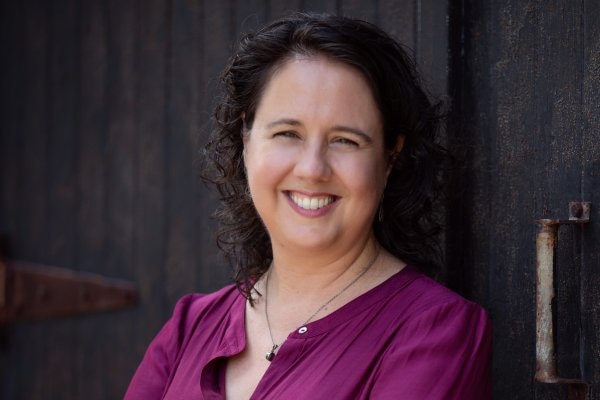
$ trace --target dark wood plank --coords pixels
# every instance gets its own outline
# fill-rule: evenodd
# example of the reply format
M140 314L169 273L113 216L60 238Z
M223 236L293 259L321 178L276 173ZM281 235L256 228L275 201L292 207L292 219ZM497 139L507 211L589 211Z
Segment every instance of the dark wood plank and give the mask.
M276 1L269 1L268 3L269 5L267 9L268 12L267 15L268 20L273 20L290 14L291 12L300 10L302 5L301 0L280 0Z
M305 0L301 2L301 9L306 12L329 13L336 14L338 11L338 1L334 0Z
M106 39L108 33L106 17L107 8L103 1L81 2L80 27L80 81L78 97L79 123L77 128L79 145L78 160L78 180L80 205L78 211L78 257L77 266L80 270L103 274L107 257L107 214L106 201L108 189L106 180L109 160L107 152L107 130L109 116L107 110L107 65L109 61ZM109 360L111 352L106 352L103 338L107 336L106 327L110 322L95 316L76 319L78 339L74 347L76 353L75 370L77 375L75 396L92 400L106 399L106 374L111 364Z
M416 40L415 47L417 62L425 82L430 91L438 96L447 94L448 58L448 32L447 19L448 13L446 0L419 0L417 8L418 12L415 18L415 22L417 26L415 38Z
M553 1L545 4L541 9L531 11L544 17L534 21L537 27L537 60L532 68L536 74L536 89L533 101L542 142L538 144L537 151L543 164L539 166L543 172L538 175L536 197L540 200L537 204L537 213L542 214L549 209L552 216L567 215L569 201L579 200L581 192L581 156L580 152L582 136L580 132L582 121L582 33L581 29L582 3ZM579 232L576 227L563 227L560 231L555 264L555 280L556 294L555 299L556 327L555 331L558 374L566 378L577 378L581 377L580 364L580 329L579 294L580 290L579 271L581 266ZM546 393L536 398L549 398ZM555 62L558 60L570 60L570 62ZM565 134L565 132L578 132L578 134ZM565 398L557 393L555 398Z
M260 27L267 22L267 5L265 0L250 0L246 1L242 0L234 0L232 9L233 17L233 23L232 30L234 33L234 37L237 38L243 34L248 32L257 30Z
M231 54L231 49L237 34L230 26L232 14L232 8L236 5L231 3L219 4L206 1L203 8L202 41L203 52L202 57L201 96L200 101L202 113L200 117L204 127L202 136L199 140L200 144L205 143L208 136L210 124L208 122L212 113L217 82L221 72ZM201 246L198 250L201 255L201 262L198 291L204 292L213 290L231 275L229 267L220 255L215 245L216 223L208 218L215 210L217 205L213 192L203 192L201 200L198 204L200 210L203 227L200 239Z
M600 273L598 267L600 263L600 249L598 245L600 234L600 132L598 128L600 124L600 106L598 102L600 95L600 9L600 3L593 0L585 0L583 4L583 12L581 16L583 33L583 65L582 98L583 102L582 119L583 137L581 151L581 156L583 167L582 197L593 203L591 221L584 231L582 243L583 259L581 274L581 298L582 304L581 317L584 349L583 360L584 378L591 384L589 398L593 400L600 400L600 338L598 334L600 330Z
M46 166L49 173L46 181L47 193L47 224L45 232L47 254L44 261L52 265L73 269L77 268L76 263L78 239L77 230L76 211L78 206L77 167L78 142L75 127L79 116L76 107L78 88L79 58L77 54L79 46L78 23L78 0L58 0L52 3L49 15L50 25L48 66L49 70L48 101L49 120L48 133L49 139L47 151L48 158ZM48 399L74 398L76 386L75 365L76 355L72 348L77 339L77 334L74 321L67 319L46 322L43 329L36 330L45 346L43 360L38 366L38 375L44 382L44 397Z
M164 63L166 59L157 57L151 61L147 59L138 59L138 50L144 46L152 47L155 43L144 43L144 38L138 42L138 30L146 27L140 28L140 12L149 7L142 7L133 2L125 2L108 0L106 13L107 23L106 31L108 60L107 71L107 121L105 158L107 187L106 198L107 235L106 239L107 259L103 270L105 274L122 279L134 279L135 275L134 256L131 251L136 233L136 223L133 216L136 208L136 189L139 159L141 150L137 145L140 138L151 136L153 132L159 130L159 126L141 136L138 131L138 113L147 113L137 104L138 96L144 96L142 84L143 71L152 71L155 64ZM163 18L166 18L166 12L162 8ZM152 42L153 36L146 39ZM143 99L149 102L155 100Z
M498 10L490 4L467 1L464 6L468 30L465 34L465 72L461 98L462 106L463 132L470 147L467 188L460 206L471 218L451 221L460 224L469 223L469 231L450 251L469 249L462 256L467 268L471 267L475 273L473 280L465 285L483 288L477 299L483 302L490 314L494 325L494 360L493 377L495 398L533 399L533 371L531 367L533 358L532 328L535 324L533 282L534 253L533 249L534 227L529 172L539 165L531 156L534 152L533 138L539 135L539 130L529 116L534 112L531 101L535 87L532 82L536 76L530 68L524 68L534 51L535 33L520 7L513 3L505 5ZM514 132L524 132L529 134L516 136ZM454 265L458 270L466 266Z
M204 223L198 206L200 195L198 176L194 170L194 159L197 154L194 144L194 139L200 129L199 105L201 95L197 89L200 81L201 60L200 45L202 39L200 22L201 10L199 3L180 0L174 0L171 4L171 50L168 88L170 100L167 105L168 144L167 163L168 194L167 227L168 234L165 285L167 304L174 305L177 299L185 293L196 291L199 283L198 272L201 260L199 252L201 229Z
M377 22L379 18L378 11L378 3L374 1L362 0L341 0L339 7L339 13L345 16L361 19L367 21L374 23L378 23Z
M0 65L0 118L2 125L0 132L0 233L7 238L14 238L20 225L21 215L17 212L20 208L21 183L23 178L21 174L23 110L26 103L23 93L24 81L24 25L22 4L17 2L1 2L0 7L0 54L3 54L3 61ZM4 327L0 329L0 398L7 399L16 397L18 383L21 364L19 348L15 344L19 337L19 331Z
M484 293L478 294L490 311L494 322L495 366L494 370L495 398L564 398L564 388L533 384L533 372L535 324L533 283L535 279L534 219L545 217L565 217L568 201L578 197L581 191L580 152L581 136L563 133L578 131L581 125L581 58L580 3L529 4L524 10L520 2L508 2L497 7L466 2L469 24L467 34L465 76L461 107L476 152L472 153L469 200L467 206L472 210L471 237L467 244L475 271L474 285L487 288ZM559 249L558 261L561 265L557 281L559 374L562 368L567 378L578 374L578 300L573 298L578 288L577 235L566 227L559 240L567 247ZM571 60L562 64L556 60Z
M153 161L154 153L150 146L146 147L144 140L151 142L158 136L164 135L159 118L163 114L161 105L164 100L163 92L149 92L147 86L162 86L161 80L148 84L155 66L162 66L166 61L164 52L148 57L148 49L162 44L154 37L147 34L150 25L156 24L160 30L159 19L151 19L146 16L160 14L162 18L167 18L166 8L161 4L158 8L152 2L116 1L106 1L106 43L108 56L107 75L107 91L106 172L106 258L103 270L105 275L135 281L140 290L140 307L97 317L105 323L103 345L112 351L104 356L105 373L103 383L107 398L121 398L138 362L143 347L159 327L163 291L161 287L163 266L164 230L161 225L164 215L162 207L152 208L156 201L163 202L162 195L156 196L147 189L155 184L148 176L148 170L156 169L162 172L164 166L158 158ZM157 119L154 127L147 119L150 113L156 113ZM157 311L154 315L147 315L146 305ZM160 193L162 182L159 178L156 191ZM151 108L148 104L157 102L159 107Z
M23 26L21 5L17 3L3 2L0 6L0 51L5 61L0 64L0 118L3 122L3 128L0 137L0 234L9 235L17 230L19 216L15 211L18 206L18 196L20 189L20 175L19 162L22 149L20 129L21 131L22 115L25 101L22 94L23 78L22 68L24 60Z
M410 48L413 53L416 47L415 36L417 22L415 18L416 12L416 0L379 0L378 4L379 6L378 12L379 18L377 22L379 26L406 46Z
M26 77L23 88L23 97L26 105L22 128L22 152L19 167L21 171L22 191L19 196L19 207L16 211L21 217L19 230L15 232L13 239L13 249L15 257L22 257L27 260L40 262L45 261L48 254L45 234L47 230L47 181L49 177L47 166L48 131L49 121L49 67L50 15L48 4L30 2L23 5L23 17L25 41L23 72ZM47 357L43 334L40 327L26 325L14 327L11 346L15 347L17 358L14 362L15 391L24 398L41 398L46 388L43 372L44 366L32 368L33 360Z
M26 255L29 261L42 262L46 253L45 237L46 221L46 196L45 192L48 173L46 166L46 150L48 139L47 131L49 118L48 103L48 72L47 74L49 25L47 5L29 3L24 5L25 47L24 74L27 78L23 88L23 97L27 103L22 128L24 154L20 158L20 169L22 173L22 192L20 196L20 207L18 211L23 217L19 231L15 233L14 248L15 256Z

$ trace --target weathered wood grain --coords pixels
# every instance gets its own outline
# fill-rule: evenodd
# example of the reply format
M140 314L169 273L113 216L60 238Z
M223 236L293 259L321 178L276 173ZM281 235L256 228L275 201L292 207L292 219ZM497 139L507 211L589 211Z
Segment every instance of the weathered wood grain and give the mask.
M593 203L592 216L593 222L582 235L582 250L583 262L581 268L581 318L583 353L583 376L590 384L590 400L600 399L600 330L600 272L598 268L600 264L600 249L598 238L600 234L600 104L600 39L600 3L593 0L587 0L583 3L582 26L582 49L583 53L582 68L582 122L581 129L583 130L581 146L582 182L582 197Z
M535 311L534 292L535 272L534 219L546 217L565 217L568 213L567 205L570 200L590 200L595 190L587 179L593 180L594 156L598 151L598 131L585 126L593 111L585 115L597 102L590 99L599 93L594 83L593 65L586 65L595 46L588 31L597 29L598 24L585 17L595 8L581 2L554 1L545 3L512 1L485 3L467 1L454 9L450 17L464 21L451 30L453 80L450 93L457 95L458 116L453 121L471 147L469 169L456 182L467 189L464 204L453 203L451 225L457 227L462 243L453 238L449 243L451 258L466 263L468 274L462 274L462 288L478 288L472 294L489 309L494 325L494 398L529 399L558 399L566 397L566 388L533 383L534 364ZM589 272L589 263L597 264L597 258L589 258L595 221L582 233L570 227L561 228L557 252L555 314L557 321L557 350L559 374L566 378L586 377L594 385L597 366L590 366L594 351L593 345L598 327L589 310L598 301L589 282L597 283L597 276ZM467 232L458 225L466 221L469 227Z
M139 17L136 46L138 51L135 68L138 81L136 89L136 127L138 135L134 143L137 154L137 163L135 179L134 242L135 276L140 288L140 294L143 304L139 321L145 325L143 329L137 330L133 344L138 352L144 348L164 323L164 316L168 311L164 292L167 233L167 173L166 169L168 141L166 112L168 100L167 79L170 45L169 11L167 2L162 0L147 1L138 9Z
M167 162L167 221L167 256L165 264L165 291L167 302L171 307L183 293L196 291L198 283L198 272L203 266L199 251L201 230L204 222L209 216L202 216L198 206L201 194L196 172L194 168L194 160L197 154L193 138L197 135L200 129L200 93L198 89L202 66L200 45L201 36L200 17L200 3L176 0L170 4L170 24L171 45L168 78L169 100L167 104L167 129L168 133Z
M4 235L18 231L22 217L19 205L22 191L21 158L22 154L23 136L21 131L25 98L23 94L25 74L22 67L25 63L25 40L23 18L24 11L21 3L13 2L1 2L0 7L0 52L6 55L6 59L13 61L0 63L0 117L3 122L0 137L0 234ZM19 354L19 346L15 343L18 333L15 329L0 327L0 398L15 398L19 380L21 363L14 363Z
M24 39L25 45L23 70L26 77L23 89L23 100L27 105L20 129L23 143L19 157L20 179L22 183L22 191L18 196L18 208L14 211L20 214L20 224L15 232L8 232L11 236L15 256L20 256L30 261L42 261L49 257L46 234L47 230L47 183L50 173L47 168L49 139L48 135L50 95L49 91L50 35L51 29L50 8L48 4L40 2L23 4L23 13ZM29 366L40 354L45 357L47 344L44 340L40 327L33 324L29 327L16 327L11 338L11 345L16 347L18 358L13 361L15 366L12 377L16 382L15 392L26 398L40 398L48 384L43 371L36 371L35 376L26 377Z
M77 131L86 133L78 135L79 149L77 156L78 170L78 242L76 267L83 271L103 273L104 269L107 231L105 199L107 190L106 171L107 123L109 119L107 109L107 73L108 55L106 39L107 32L106 7L101 1L81 4L80 19L81 38L79 57L79 90L77 94L77 101L79 112ZM104 346L98 346L98 341L86 340L76 340L72 350L75 354L75 396L92 400L106 398L105 378L107 361ZM94 318L78 318L77 323L77 336L81 338L100 338L105 336L105 321Z
M79 80L78 75L80 69L78 63L79 37L78 33L79 5L77 0L61 0L50 3L48 17L50 28L48 32L49 47L47 95L48 115L46 130L48 136L46 169L45 194L47 209L45 232L45 242L42 246L47 261L52 265L58 265L74 269L77 254L76 249L78 244L77 225L78 194L77 177L77 156L79 142L75 128L79 113L76 107ZM43 382L42 389L45 397L52 400L75 396L75 366L76 354L71 348L77 339L75 320L58 320L36 327L35 331L44 347L37 357L42 356L37 366L38 376Z
M141 283L137 281L136 235L136 207L141 205L137 200L139 161L138 119L139 59L140 4L132 1L110 1L102 1L98 11L102 13L101 21L106 60L103 84L105 89L102 112L107 116L103 126L104 144L97 151L102 157L103 183L105 189L102 195L104 226L103 233L104 251L101 269L95 272L122 279L134 280L141 288ZM89 317L88 329L97 324L101 326L98 341L104 351L97 354L96 365L104 366L102 372L93 374L91 380L98 380L97 374L101 375L102 394L92 394L98 398L116 398L124 392L126 385L122 377L133 373L136 363L127 355L136 344L135 328L138 322L134 310L126 310L121 312Z

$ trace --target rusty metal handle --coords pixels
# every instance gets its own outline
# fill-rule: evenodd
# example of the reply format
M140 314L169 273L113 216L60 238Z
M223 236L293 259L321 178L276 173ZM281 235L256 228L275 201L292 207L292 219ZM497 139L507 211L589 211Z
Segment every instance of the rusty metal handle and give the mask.
M536 321L536 371L535 378L538 382L547 383L561 383L570 385L569 398L584 399L587 394L587 385L584 380L560 378L557 373L554 343L554 334L552 304L554 296L554 251L557 243L559 226L569 224L584 224L589 222L591 202L570 202L569 207L570 216L568 220L552 219L542 219L537 221L540 227L536 239L537 260L536 295L537 310Z

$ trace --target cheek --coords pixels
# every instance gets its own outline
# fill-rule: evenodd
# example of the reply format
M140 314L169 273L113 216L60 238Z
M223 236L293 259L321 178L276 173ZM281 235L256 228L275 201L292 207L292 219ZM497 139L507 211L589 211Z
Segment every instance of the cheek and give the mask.
M372 195L372 197L378 199L385 183L386 172L384 163L376 162L367 156L361 159L346 159L342 158L336 161L336 165L337 175L345 181L345 186L350 190L368 195Z
M268 187L275 189L277 182L281 180L284 175L289 171L292 158L292 154L281 149L275 149L269 146L248 146L245 152L244 158L250 189L255 190Z

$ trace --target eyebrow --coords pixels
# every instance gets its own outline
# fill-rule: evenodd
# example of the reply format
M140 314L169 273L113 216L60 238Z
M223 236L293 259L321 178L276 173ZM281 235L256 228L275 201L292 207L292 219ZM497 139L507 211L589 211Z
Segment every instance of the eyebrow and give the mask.
M356 135L360 137L368 143L372 143L373 139L366 133L359 129L343 125L337 125L331 128L332 131L342 131L351 133ZM266 125L268 129L272 128L278 125L286 125L297 126L301 125L300 121L294 119L288 118L282 118L271 122Z
M282 118L271 122L266 125L267 129L272 128L278 125L287 125L298 126L302 124L297 120L289 118Z

